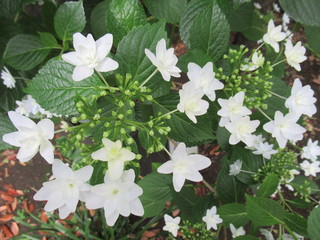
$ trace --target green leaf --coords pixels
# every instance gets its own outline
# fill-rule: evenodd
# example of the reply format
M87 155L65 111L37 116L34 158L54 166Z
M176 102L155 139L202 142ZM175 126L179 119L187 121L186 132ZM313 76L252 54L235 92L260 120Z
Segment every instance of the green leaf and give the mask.
M180 57L177 66L184 72L188 72L188 68L187 67L190 62L196 63L197 64L202 67L207 63L210 62L212 62L211 58L202 51L198 49L194 49L196 50L191 50L189 51L185 54Z
M283 221L286 213L282 206L275 201L270 199L250 196L251 195L246 195L246 208L248 216L249 219L256 224L260 226L269 226L280 223L283 224Z
M33 35L21 34L9 40L5 50L3 58L6 63L12 67L18 70L29 70L33 68L39 64L43 62L49 53L51 48L44 46L39 37Z
M113 34L114 38L114 44L117 45L123 37L127 35L129 31L135 27L147 24L147 19L145 13L142 6L138 0L111 0L109 4L108 3L109 7L106 14L106 19L108 30Z
M58 9L54 17L54 28L56 32L60 39L64 41L68 40L72 40L73 33L80 32L84 29L86 22L85 15L82 1L77 1L79 2L66 2L61 5Z
M287 199L286 201L294 206L298 208L304 209L308 208L312 206L312 203L311 202L307 202L302 199L298 198L294 199Z
M57 10L58 9L55 1L47 0L46 0L42 6L41 9L41 15L46 28L45 27L46 31L52 32L53 34L54 30L54 17Z
M307 219L296 213L286 213L285 216L284 221L289 228L295 232L303 236L308 237L307 226Z
M45 32L39 32L40 39L42 43L45 47L54 48L60 47L60 46L57 41L55 37L54 38L53 34Z
M242 31L250 28L251 26L253 14L253 9L254 11L253 5L251 0L233 0L233 5L231 9L229 20L231 31Z
M247 217L247 213L244 205L239 203L229 203L231 204L226 204L222 206L218 209L218 213L223 220L223 225L229 227L229 223L230 225L231 223L236 227L238 228L245 225L249 220Z
M213 62L217 60L222 56L226 49L228 45L230 33L230 29L229 24L226 17L216 2L213 2L212 7L207 8L194 18L193 23L190 29L190 49L200 49L204 52L211 57Z
M75 97L78 95L91 99L91 96L96 94L100 91L99 87L103 85L98 75L94 74L84 80L77 82L72 80L72 73L75 67L61 60L52 60L39 70L38 74L33 78L30 85L25 91L33 96L33 97L44 109L53 113L64 115L72 115L77 113L75 106Z
M168 22L175 24L175 23L179 23L180 19L181 16L183 12L187 5L187 0L160 0L162 1L156 0L144 0L144 2L146 6L152 15L159 19L164 19Z
M252 41L257 41L263 38L263 36L265 33L266 29L265 22L260 17L260 15L258 11L253 11L252 21L250 25L249 25L250 27L244 30L242 30L242 32L246 38L247 38Z
M16 129L11 122L9 118L4 114L0 112L0 149L1 151L7 149L12 148L12 146L6 143L2 140L4 134L5 134L17 131L16 130Z
M106 34L107 32L108 34L107 26L106 15L108 7L109 1L102 1L101 3L97 4L97 5L93 10L91 14L90 22L92 31L94 35L96 38L97 39Z
M257 196L260 197L268 197L274 193L277 189L279 183L279 179L277 174L271 173L265 178L263 182L259 187L259 188L256 193Z
M226 150L226 149L230 148L229 140L231 133L224 127L222 127L218 126L216 133L216 135L218 143L222 148L222 149Z
M172 180L171 181L172 175L167 175L161 174L154 172L144 177L138 184L143 190L143 196L139 197L143 205L144 209L144 217L150 217L158 215L162 210L165 206L166 202L171 200L171 196Z
M320 5L318 0L280 0L280 3L285 12L293 19L297 22L312 26L320 26L320 14L319 16L320 9Z
M307 229L309 236L311 240L318 240L320 235L320 208L318 207L319 208L314 208L311 212L308 218L307 223Z
M240 236L233 239L235 240L259 240L259 238L249 235L243 235L245 236Z
M9 18L13 18L14 15L19 11L21 3L21 0L1 0L0 3L0 15Z
M99 184L104 183L104 178L107 168L107 162L99 161L97 161L92 165L94 169L91 179L90 177L90 185L95 185Z
M0 108L6 111L14 110L17 106L16 104L16 100L19 100L25 95L23 91L24 85L24 83L23 82L18 80L16 83L16 87L11 89L8 88L1 83L0 84Z
M320 54L320 46L319 42L320 36L320 27L312 26L304 26L304 29L308 43L310 48L318 54Z

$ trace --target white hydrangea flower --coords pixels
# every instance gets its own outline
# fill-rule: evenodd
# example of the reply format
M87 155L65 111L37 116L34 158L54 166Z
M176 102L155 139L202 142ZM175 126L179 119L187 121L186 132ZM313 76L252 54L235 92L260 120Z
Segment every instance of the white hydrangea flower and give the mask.
M253 146L253 137L252 133L255 132L257 127L259 126L260 122L259 120L255 120L251 121L249 116L239 116L231 120L231 122L227 123L225 127L231 134L230 139L229 137L229 142L231 145L235 145L241 141L245 143L249 147Z
M320 157L320 146L318 146L318 141L316 141L312 142L312 139L308 139L307 146L303 147L301 157L302 158L308 159L312 161L316 161L318 157L319 155Z
M282 24L284 31L286 31L287 33L288 29L288 24L290 23L290 19L287 13L284 13L282 17Z
M124 171L120 178L116 180L110 179L108 170L104 178L104 183L96 185L92 187L90 193L86 197L86 207L89 209L93 209L104 208L105 215L106 221L108 226L113 226L120 215L127 217L131 214L138 216L142 216L144 214L144 210L141 202L138 197L142 195L143 191L141 187L134 183L135 175L133 168L128 170Z
M40 201L48 201L46 204L44 209L49 212L59 208L59 217L62 219L66 218L70 213L75 212L77 205L79 200L84 201L85 193L89 191L91 186L86 183L91 177L93 170L93 166L86 166L78 170L73 171L65 164L61 160L55 159L52 165L53 176L55 179L48 182L43 183L43 187L34 195L34 199Z
M273 6L273 10L277 13L280 13L281 10L278 4L277 3L273 3L272 6Z
M305 55L306 51L305 47L301 46L301 42L299 41L294 47L290 40L287 40L285 46L285 51L284 53L286 57L287 61L287 63L298 71L300 71L301 70L300 63L306 60L307 58Z
M252 113L247 107L243 106L244 97L244 93L245 92L241 91L228 99L218 99L218 102L221 107L221 108L217 113L221 118L219 124L219 126L224 127L230 120L235 118L238 116L246 116L251 114Z
M284 116L280 111L276 111L274 120L267 123L263 126L263 129L268 132L272 134L272 137L276 138L280 148L284 148L285 147L288 140L292 140L294 141L301 140L303 137L303 133L307 130L302 127L296 123L298 119L297 115L292 113L289 113Z
M19 106L14 111L22 115L33 118L39 118L43 116L41 115L45 115L48 118L52 118L53 116L57 116L57 115L43 109L36 101L31 95L27 95L22 101L16 101L16 104Z
M262 66L263 66L265 59L262 53L260 52L254 52L252 56L252 62L248 63L249 64L242 65L240 69L243 71L253 71Z
M164 217L165 223L165 227L164 225L163 230L168 231L175 237L177 237L177 234L180 227L179 224L181 220L181 218L179 217L174 218L167 214L165 214Z
M206 96L212 101L216 100L216 96L215 91L218 90L223 89L224 85L224 84L217 79L215 78L215 74L213 70L213 66L212 62L209 62L202 68L198 65L194 63L189 63L188 66L188 71L187 75L191 82L193 82L196 89L201 89Z
M255 134L252 135L253 141L253 145L251 147L245 146L246 149L252 150L256 150L258 145L261 143L262 143L266 140L265 139L261 134L259 135L253 135Z
M115 180L116 180L121 177L124 167L125 162L135 159L135 154L132 152L124 148L122 148L122 144L120 140L118 140L114 142L106 138L103 138L102 141L104 145L104 147L96 151L91 154L92 158L96 160L107 161L108 161L108 166L109 178Z
M279 43L277 42L283 41L286 37L286 35L283 31L282 33L281 30L282 26L280 25L276 27L275 26L273 20L271 19L268 24L268 29L267 33L263 36L263 41L270 45L275 51L277 54L279 51Z
M162 39L157 43L156 48L156 54L152 53L149 49L145 49L145 53L154 66L156 66L165 81L169 81L171 77L171 76L176 77L180 77L180 73L181 71L176 65L178 61L178 59L174 53L174 48L172 48L166 49L166 44L165 39Z
M229 169L230 167L229 171L229 175L231 176L235 176L238 175L241 171L242 165L242 161L239 159L237 160L232 164L230 164Z
M316 174L320 172L320 162L317 161L313 162L310 163L308 160L304 160L300 165L301 168L304 172L305 176L307 176L311 175L315 177L316 177Z
M274 145L267 142L260 142L259 144L255 145L254 144L255 150L254 152L253 150L253 154L257 155L261 155L266 159L270 159L272 155L278 152L278 151L273 149Z
M16 81L12 75L11 74L9 70L5 67L4 66L4 70L1 71L1 77L3 80L3 84L8 88L15 88L15 85Z
M317 109L315 105L316 99L313 95L314 95L314 91L311 89L310 85L302 86L302 84L299 78L295 78L291 91L291 94L289 98L285 101L285 105L290 111L295 113L300 116L301 114L305 114L309 116L310 117L314 114L316 113Z
M3 141L9 144L20 148L17 157L21 162L25 162L29 160L35 156L39 151L41 156L49 163L53 163L54 159L54 148L50 141L54 136L54 124L51 120L47 119L43 119L37 123L37 124L30 119L19 114L11 110L8 114L11 121L18 131L10 133L3 135Z
M73 81L80 81L91 76L95 70L99 72L107 72L115 70L119 67L118 63L112 59L106 56L109 54L112 47L113 39L113 34L106 34L100 38L96 42L92 35L88 33L87 38L78 32L73 35L73 44L75 51L67 53L62 55L63 60L71 64L76 66L73 72L72 77Z
M197 116L202 115L206 113L208 108L209 108L209 104L207 101L200 99L202 98L204 94L202 90L200 89L196 89L193 82L189 81L183 85L181 90L179 90L180 101L178 105L177 104L177 109L181 112L185 112L189 119L195 123L197 123L197 120L195 116Z
M210 209L207 209L206 214L202 219L207 225L207 230L210 230L208 229L213 228L215 230L217 230L217 225L223 222L223 221L217 213L217 209L216 206L214 206Z
M210 166L211 162L210 159L199 154L192 154L188 155L185 143L179 143L175 150L172 154L171 159L163 164L158 168L158 172L164 174L168 174L173 173L173 183L175 191L179 192L182 188L186 179L191 181L198 182L202 181L203 178L199 171L206 168Z
M232 234L232 238L234 238L245 235L246 233L244 229L242 228L244 227L237 228L239 229L235 228L236 227L232 224L228 225L230 226L230 230Z

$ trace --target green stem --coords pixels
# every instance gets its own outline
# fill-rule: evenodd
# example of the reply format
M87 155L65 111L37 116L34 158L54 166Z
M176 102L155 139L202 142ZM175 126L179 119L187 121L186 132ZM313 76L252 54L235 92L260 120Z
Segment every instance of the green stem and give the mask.
M265 117L271 121L273 121L268 115L259 108L257 108Z
M96 71L101 79L105 84L109 89L110 87L106 80L103 76L99 71Z
M280 61L276 63L271 66L273 68L279 64L285 61L285 59L281 60Z
M215 191L213 187L204 179L202 181L207 188L208 188L210 192L215 193Z
M280 95L269 90L267 90L269 93L282 99L287 100L287 98Z
M254 172L244 170L240 170L240 172L242 172L252 174L257 174Z
M140 86L139 87L140 90L153 76L158 72L158 69L156 69Z
M284 225L284 227L290 234L295 240L299 240L290 228L286 225Z
M21 80L30 81L32 79L28 79L23 77L14 77L14 79Z
M290 206L286 203L286 201L283 196L280 190L278 190L278 194L280 198L281 202L283 202L284 205L292 212L294 212Z

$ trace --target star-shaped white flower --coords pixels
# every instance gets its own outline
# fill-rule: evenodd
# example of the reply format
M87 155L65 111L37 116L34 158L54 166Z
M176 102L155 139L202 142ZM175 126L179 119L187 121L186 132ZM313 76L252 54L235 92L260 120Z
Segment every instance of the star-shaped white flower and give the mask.
M25 162L29 160L35 156L39 151L41 156L49 163L53 163L54 159L54 148L49 140L53 138L54 134L54 123L48 119L44 119L38 122L37 124L30 119L19 114L11 110L8 114L11 121L18 131L10 133L3 135L3 141L9 144L20 148L17 157L21 162Z
M119 64L115 61L107 56L112 48L113 38L112 34L106 34L100 38L96 41L94 40L92 35L88 33L87 38L80 33L75 33L73 36L73 45L76 52L70 52L62 55L63 60L71 64L76 66L73 72L72 77L73 81L80 81L91 76L95 70L99 72L107 72L112 71L118 68Z
M194 63L189 63L188 66L188 71L187 75L191 82L193 82L196 89L201 89L206 96L212 101L214 101L216 97L215 91L218 90L223 89L224 85L224 84L217 79L215 78L215 74L213 70L213 66L212 62L209 62L202 68L198 65Z
M267 142L261 142L253 147L255 147L255 151L254 149L253 154L257 155L261 155L266 159L270 159L272 155L278 152L278 151L273 149L274 145Z
M5 67L3 68L5 69L1 71L1 77L3 80L3 84L8 88L15 88L15 84L16 82L15 80L8 69Z
M301 114L305 114L309 116L310 117L314 114L316 113L317 109L315 105L316 99L316 98L312 96L314 95L314 91L311 89L310 85L302 86L302 84L299 78L296 78L292 87L291 92L291 96L286 100L285 105L289 110L295 113L300 116Z
M268 24L268 29L267 33L263 36L263 41L270 45L275 51L277 54L279 51L279 42L285 39L286 38L286 34L283 32L281 32L281 30L282 26L280 25L276 27L275 26L273 20L271 19Z
M252 56L252 62L248 63L244 65L242 65L240 69L243 71L253 71L262 66L263 66L265 59L263 56L264 55L260 52L254 52Z
M306 60L307 58L305 55L306 51L305 47L301 46L301 42L299 41L294 47L290 40L287 40L285 46L285 50L284 54L285 54L288 64L293 67L298 71L300 71L301 70L300 63Z
M230 230L232 234L232 238L234 238L245 235L246 233L244 229L242 228L244 227L237 228L239 229L235 228L236 227L232 224L228 225L230 226Z
M232 164L230 164L229 169L229 174L230 176L234 176L238 175L241 171L242 165L242 161L239 159L237 160Z
M199 182L203 180L203 178L199 171L208 167L211 163L210 159L201 155L197 154L192 154L188 155L185 143L179 143L175 150L172 154L171 159L163 164L158 168L158 172L164 174L168 174L173 173L173 183L175 191L179 192L183 186L186 179L196 182Z
M107 161L108 161L108 166L109 178L115 180L121 177L124 167L125 162L135 159L135 154L132 152L124 148L122 148L122 144L120 140L118 140L114 142L106 138L103 138L102 141L104 145L104 147L92 153L92 158L96 160Z
M301 157L307 159L311 160L312 161L316 161L318 157L319 155L320 157L320 146L318 146L318 141L311 142L313 141L310 139L308 139L307 146L303 147Z
M181 90L179 90L180 101L178 105L177 104L177 109L181 112L185 112L189 119L195 123L197 123L197 120L195 116L197 116L202 115L206 113L208 108L209 108L209 104L207 101L200 99L202 98L204 94L202 90L200 89L196 89L193 82L189 81L183 85Z
M31 95L27 95L20 101L16 101L16 104L19 106L14 111L22 115L33 118L40 118L44 115L48 118L53 118L51 117L56 116L58 115L49 112L42 108Z
M172 48L166 49L166 44L165 39L162 39L157 43L156 48L156 54L152 53L149 49L145 49L145 53L154 66L156 66L165 81L169 81L171 77L171 76L176 77L180 77L180 73L181 71L176 65L178 61L178 59L174 53L174 48Z
M144 214L144 210L141 202L138 197L142 195L143 192L141 187L134 183L135 175L133 168L128 170L124 171L120 178L116 180L110 179L108 170L104 178L104 183L96 185L91 188L90 194L87 195L86 200L86 208L93 209L104 208L105 215L106 221L108 226L113 226L120 215L127 217L131 214L138 216L142 216Z
M210 230L208 229L213 228L215 230L217 230L217 225L223 222L223 221L217 213L217 209L216 206L214 206L210 209L207 209L206 214L202 219L207 225L207 230Z
M301 168L304 172L305 176L307 176L311 175L315 177L316 177L316 174L320 172L320 162L317 161L313 162L310 163L308 160L304 160L300 165Z
M302 139L303 137L303 133L307 130L302 127L296 123L298 119L297 115L293 113L288 113L288 114L284 116L280 111L276 111L274 121L271 121L265 124L263 127L264 130L272 134L272 137L275 137L278 143L280 148L284 148L285 147L288 140L297 141Z
M257 149L257 147L259 144L264 142L265 140L265 139L261 134L259 135L253 135L255 134L252 135L253 141L253 145L251 147L245 146L246 149L255 150Z
M180 227L179 224L181 220L181 218L179 217L174 218L167 214L165 214L164 217L165 223L165 227L164 225L163 230L168 231L175 237L177 237L177 234Z
M34 199L40 201L47 201L44 209L49 212L59 208L59 217L62 219L66 218L70 213L75 212L77 205L79 200L83 201L85 197L86 192L90 191L90 185L86 183L90 178L93 172L93 166L87 166L75 171L73 171L65 164L60 160L56 159L52 165L53 176L55 179L48 182L43 183L43 187L34 195Z

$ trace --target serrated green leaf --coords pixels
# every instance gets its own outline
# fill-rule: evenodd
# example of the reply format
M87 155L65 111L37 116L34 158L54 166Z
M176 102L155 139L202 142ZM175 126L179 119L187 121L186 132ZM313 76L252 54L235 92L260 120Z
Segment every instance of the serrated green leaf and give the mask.
M54 28L56 32L60 39L64 41L68 40L72 40L73 33L80 32L84 29L86 22L85 15L82 1L77 1L79 2L66 2L61 5L58 9L54 17Z
M308 237L307 226L307 219L296 213L286 213L285 216L284 221L289 228L295 232L305 237Z
M298 198L294 199L286 199L287 202L298 208L304 209L308 208L312 206L312 203L311 202L307 202L302 199Z
M6 143L2 140L3 135L8 133L15 132L16 130L16 129L11 122L9 118L4 114L0 112L0 149L1 151L7 149L12 148L12 146Z
M53 34L46 32L38 32L38 33L40 37L40 39L42 43L45 47L55 48L60 47L56 39L53 35Z
M33 97L44 109L53 113L64 115L70 115L78 113L75 108L75 97L78 95L91 99L91 96L100 92L99 86L104 86L98 75L94 74L84 80L77 82L72 80L72 73L75 67L61 60L54 60L49 62L39 70L38 74L33 78L30 85L25 91L33 96Z
M239 203L229 203L231 204L226 204L220 207L219 206L218 213L223 220L223 222L222 224L229 227L229 224L233 224L237 228L245 225L249 220L247 217L247 213L244 205Z
M20 29L20 27L16 24L9 20L4 18L0 18L0 33L1 31L0 40L0 56L3 56L3 53L7 44L9 40L21 32ZM3 58L0 58L0 64L3 63Z
M320 27L318 26L304 26L304 29L308 43L310 48L318 54L320 54L320 46L319 42L320 36Z
M54 17L58 8L55 2L56 1L46 0L41 8L41 15L47 31L54 32Z
M318 207L319 208L314 208L311 212L308 218L307 223L307 229L309 236L311 239L312 240L318 240L320 235L320 208Z
M265 178L263 182L259 187L259 188L256 193L257 196L260 197L268 197L274 193L277 189L279 183L279 179L277 174L271 173Z
M160 1L156 0L144 0L144 2L150 13L159 19L164 19L168 22L175 24L175 23L179 23L182 12L183 12L187 5L187 0L164 0Z
M103 1L97 5L93 10L91 14L90 21L91 28L94 35L96 39L97 39L109 32L108 31L107 29L108 24L106 19L106 15L108 7L109 1Z
M230 14L229 20L231 31L242 31L250 28L251 26L253 14L253 9L254 11L253 5L251 0L233 0L233 5L231 9Z
M211 7L207 8L194 18L192 25L190 29L190 36L189 40L191 49L200 49L204 52L211 57L213 62L217 60L222 56L226 49L228 45L230 33L230 29L229 24L226 17L219 7L218 3L213 2Z
M264 23L263 19L260 18L260 13L259 15L258 11L253 11L252 21L249 28L242 31L245 37L252 41L257 41L261 39L265 33L266 29L265 23Z
M20 100L25 95L24 91L23 93L24 83L18 80L16 83L16 87L11 89L8 88L1 83L0 86L0 108L6 111L14 110L17 106L16 104L16 100Z
M39 64L43 62L48 55L50 51L51 47L44 46L39 37L32 35L24 34L20 34L9 40L5 50L3 58L6 63L12 67L18 70L29 70L33 68Z

